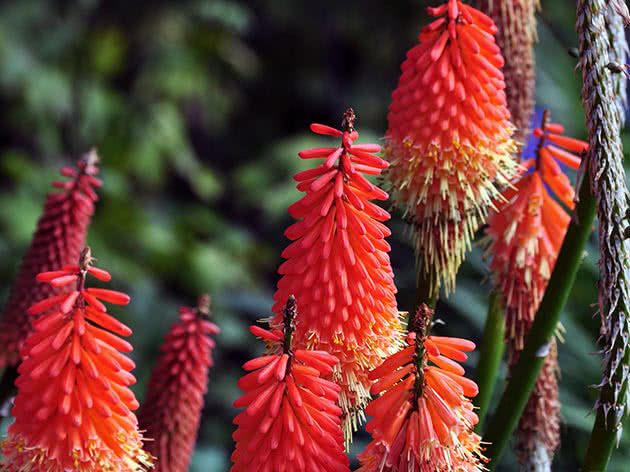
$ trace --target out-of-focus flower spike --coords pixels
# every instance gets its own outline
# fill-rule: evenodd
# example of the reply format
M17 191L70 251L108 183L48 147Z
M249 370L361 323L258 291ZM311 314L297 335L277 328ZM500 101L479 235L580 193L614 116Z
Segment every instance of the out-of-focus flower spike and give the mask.
M85 244L86 235L97 196L90 187L100 185L100 181L93 179L98 172L96 151L92 149L78 161L76 169L66 166L61 169L61 174L72 179L66 183L70 185L61 192L49 194L29 248L23 260L11 290L11 294L0 319L0 368L9 365L16 365L20 360L19 352L23 343L31 329L31 320L27 313L28 308L39 301L61 293L67 293L70 289L69 285L54 285L38 283L50 281L35 279L38 274L52 271L59 272L67 272L66 265L75 264ZM71 269L66 275L77 270Z
M332 374L325 373L326 378L341 384L340 405L344 413L344 428L347 440L351 438L352 430L362 418L362 411L369 400L371 383L366 374L399 346L401 325L396 306L393 276L388 254L390 248L384 239L392 233L382 222L391 218L388 212L370 201L387 199L387 194L362 176L362 171L376 176L388 163L375 155L381 148L375 144L353 144L359 135L354 128L355 115L353 109L347 109L340 131L314 124L312 130L341 138L340 146L321 152L301 151L300 156L318 155L325 163L312 170L297 174L298 188L307 194L289 207L290 215L299 220L285 231L285 235L294 242L285 249L282 256L287 259L277 271L283 275L274 296L275 304L272 309L276 315L272 325L276 327L282 322L282 311L289 296L294 295L302 303L295 335L295 349L313 349L331 352L339 361Z
M506 104L502 67L503 59L494 42L495 24L486 15L458 1L450 0L442 7L428 10L432 16L442 16L448 11L448 17L425 28L420 35L420 43L408 52L397 89L392 94L386 139L385 155L391 165L385 173L390 182L395 205L405 209L405 216L414 227L416 252L435 295L443 282L448 295L454 288L456 273L465 256L475 232L485 221L493 200L499 195L498 187L504 186L516 175L519 167L513 157L517 149L512 137L513 129Z
M209 368L213 366L212 351L215 342L208 343L209 335L219 333L219 328L210 321L210 296L200 295L196 308L186 307L179 307L179 321L172 325L161 348L162 353L151 375L147 388L146 398L138 415L139 427L145 431L145 449L156 458L155 468L156 472L184 472L188 470L198 432L205 395L207 388Z
M503 71L505 77L507 105L511 115L511 119L516 129L514 137L517 141L524 143L529 132L530 118L534 111L535 75L535 64L533 44L537 37L535 13L540 7L540 0L505 0L501 1L481 0L478 7L483 11L487 12L497 26L497 35L496 39L505 60Z
M435 471L454 472L464 471L471 472L484 470L482 463L485 459L481 453L481 438L472 431L473 426L478 422L469 397L477 394L476 384L458 374L446 371L439 366L430 365L431 357L430 352L473 350L475 345L467 340L427 335L433 313L427 306L422 305L410 323L411 332L407 339L409 346L391 356L370 373L370 378L378 379L373 388L373 393L382 393L369 404L365 411L374 418L366 425L366 430L371 433L373 440L359 456L360 464L359 472L431 472Z
M16 382L18 391L12 411L15 421L9 428L7 438L1 446L3 458L0 467L5 472L101 472L105 471L140 472L152 467L152 457L142 450L142 437L138 429L136 416L132 413L139 405L128 386L136 381L129 371L134 367L134 363L119 352L121 345L125 351L131 351L131 345L106 331L113 326L119 331L131 332L128 328L105 313L98 316L86 309L83 297L85 280L91 262L90 251L87 247L81 254L76 273L75 296L63 294L38 302L39 307L30 311L38 314L43 306L49 312L36 319L35 330L26 338L21 351L23 361L18 369L20 375ZM70 299L74 300L69 309L60 307ZM50 279L50 272L39 278Z
M322 373L329 371L331 366L338 363L338 358L322 351L307 351L294 348L293 342L296 318L298 314L296 298L289 296L284 311L281 326L283 333L282 339L268 343L267 355L247 362L243 367L250 372L239 381L239 385L246 393L235 401L234 407L246 409L236 417L234 422L238 427L233 436L237 446L232 456L232 472L241 472L256 470L274 472L303 472L307 470L315 470L323 472L349 472L349 461L343 452L344 438L340 424L342 411L337 405L339 386L322 378Z

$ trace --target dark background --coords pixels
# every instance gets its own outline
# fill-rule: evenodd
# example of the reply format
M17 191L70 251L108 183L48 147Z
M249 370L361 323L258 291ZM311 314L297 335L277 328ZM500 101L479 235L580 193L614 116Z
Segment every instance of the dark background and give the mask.
M83 0L65 1L0 2L0 301L4 302L57 170L94 145L101 155L104 185L88 239L100 266L113 272L113 287L130 293L133 303L113 312L132 327L138 381L135 390L140 400L163 335L177 316L176 306L194 303L199 292L211 292L215 319L221 329L192 471L227 471L233 445L231 437L240 364L264 350L247 331L248 325L269 314L281 252L287 242L281 233L292 222L285 208L299 197L291 175L312 165L297 158L297 151L329 142L308 132L311 121L338 126L344 109L352 105L357 112L360 142L379 142L385 131L389 96L397 82L400 64L426 21L424 1L402 0L394 2L359 0L309 2L285 0L148 2ZM599 326L595 311L598 248L593 237L563 320L567 342L560 346L563 444L554 469L575 472L584 453L594 416L587 416L598 392L588 386L599 383L599 357L595 353ZM564 123L570 136L585 138L584 117L579 94L581 80L566 49L576 46L574 1L545 1L538 19L537 96L539 106L551 108L553 121ZM489 288L487 267L476 247L459 273L456 293L439 305L438 315L448 323L441 332L480 341ZM401 311L411 306L414 283L414 258L399 214L390 221L392 254ZM625 471L630 457L630 442L626 434L608 470ZM353 458L370 438L359 433L352 451ZM474 375L477 356L473 354L467 363L469 375ZM513 456L506 459L504 470L516 470Z

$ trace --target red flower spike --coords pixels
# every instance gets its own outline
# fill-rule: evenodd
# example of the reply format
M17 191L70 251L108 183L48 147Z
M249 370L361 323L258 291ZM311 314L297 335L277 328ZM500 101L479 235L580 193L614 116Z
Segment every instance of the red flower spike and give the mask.
M428 351L450 352L453 357L462 357L462 350L470 351L475 345L469 341L457 338L425 337L426 327L433 313L425 304L418 312L412 325L416 336L408 336L409 347L389 357L382 365L371 371L370 378L379 379L373 387L382 394L370 403L365 412L373 417L365 429L372 434L373 440L358 457L361 465L357 472L457 472L464 471L471 472L484 470L482 463L485 459L481 454L480 437L473 432L472 428L478 421L469 397L477 394L477 384L459 375L444 370L439 366L430 366Z
M512 157L516 151L506 100L502 68L504 61L494 41L495 25L489 17L462 2L449 0L447 4L429 10L429 14L437 17L448 14L423 29L419 37L420 43L408 52L397 89L393 92L388 119L385 154L391 165L387 172L395 205L405 208L406 216L415 229L416 253L421 257L424 270L436 294L443 281L447 294L454 289L456 273L470 246L474 233L485 221L493 200L500 194L497 188L508 183L518 171L518 165Z
M31 330L31 320L27 313L28 306L59 293L66 293L71 290L71 285L38 283L52 280L35 280L36 275L76 262L85 244L86 234L97 197L91 187L100 187L100 181L93 176L98 173L96 152L92 150L77 163L77 170L66 167L62 168L61 174L72 179L61 193L52 193L48 195L44 208L43 214L40 218L30 246L23 260L12 288L10 296L0 319L0 368L10 365L16 365L20 360L19 352L24 341ZM59 275L70 275L63 267Z
M525 338L542 298L570 220L569 214L549 195L548 187L567 208L573 208L574 189L555 159L573 168L579 167L580 157L549 143L551 135L557 143L559 134L549 132L563 130L561 125L548 123L550 113L546 112L542 127L534 129L534 135L540 139L535 156L523 156L533 160L535 167L531 173L525 175L503 192L503 201L490 216L487 231L491 243L486 254L492 254L491 268L495 283L502 293L506 319L506 333L517 351L522 349ZM587 150L589 144L575 139L562 137L574 149Z
M201 295L197 308L180 307L180 320L171 327L161 348L162 353L152 373L147 389L146 399L138 415L140 429L145 431L144 436L150 439L145 442L145 450L156 457L155 472L187 472L197 436L208 380L208 369L213 366L211 353L216 344L210 336L219 333L219 328L208 320L210 313L210 296Z
M243 367L250 372L239 381L239 387L246 393L234 402L234 407L247 408L234 419L237 429L233 435L236 445L232 458L231 472L265 471L270 472L304 472L308 471L329 472L349 472L349 462L344 453L344 437L340 424L341 409L337 406L339 386L322 378L322 374L338 363L338 358L326 352L295 349L292 342L297 311L295 298L290 296L283 312L283 321L279 325L283 332L283 340L267 342L267 355L247 362ZM260 330L251 330L268 340Z
M76 272L76 296L68 310L61 308L69 295L54 296L38 303L40 307L48 301L48 312L34 322L35 329L25 340L21 352L23 360L18 369L20 375L16 382L18 393L11 413L15 418L1 447L3 457L0 467L5 472L139 472L151 468L151 456L142 450L141 435L138 430L136 416L132 413L139 405L129 387L136 380L129 372L134 366L133 362L118 352L120 343L131 350L130 345L104 330L111 327L101 322L104 316L113 321L109 315L94 316L85 305L85 280L91 260L87 247L81 254L81 263ZM116 321L116 327L131 332L127 327ZM43 274L39 278L50 279L49 275ZM39 312L39 308L30 311Z
M362 410L370 399L369 391L371 383L366 372L377 365L400 344L400 324L395 297L396 290L388 254L390 247L384 238L391 233L382 222L390 218L389 213L369 200L387 200L387 194L363 177L362 172L377 175L388 163L373 154L381 149L377 144L353 144L359 135L354 129L354 112L349 108L344 116L344 132L320 125L311 125L313 131L342 138L341 147L321 148L299 152L300 156L324 158L324 163L314 169L297 173L298 189L307 193L288 210L298 221L286 230L285 235L294 242L283 251L283 257L287 259L278 270L283 276L274 297L275 303L272 309L277 315L272 324L281 323L283 306L292 293L302 304L295 335L295 348L324 350L333 354L341 361L326 378L341 385L340 404L344 413L344 427L347 439L351 438L353 428L362 417Z

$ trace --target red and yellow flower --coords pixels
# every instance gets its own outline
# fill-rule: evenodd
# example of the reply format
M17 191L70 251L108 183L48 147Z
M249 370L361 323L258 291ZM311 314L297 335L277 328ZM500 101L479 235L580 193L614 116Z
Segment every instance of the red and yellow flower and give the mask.
M396 291L388 253L391 247L384 239L391 231L381 222L391 218L388 212L369 200L386 200L388 195L365 178L362 174L378 175L388 164L373 154L381 149L376 144L355 144L358 134L353 127L354 113L351 109L346 112L343 131L319 124L310 125L314 132L341 138L341 146L311 149L299 152L302 159L324 158L324 162L315 168L296 174L297 188L307 194L289 208L291 215L300 220L286 230L285 235L294 242L285 249L282 255L287 259L278 269L282 276L274 297L275 322L281 322L281 312L289 296L294 295L302 307L297 319L295 342L296 348L323 350L331 353L340 360L330 379L341 385L340 404L345 415L346 436L351 436L351 425L368 401L371 382L366 373L394 350L400 342L400 325L395 296Z
M540 140L534 156L526 159L522 164L527 173L501 193L502 200L491 214L486 232L492 241L486 253L492 254L491 268L495 284L501 292L506 315L506 331L518 351L522 349L525 337L541 301L571 218L565 210L551 195L549 189L569 210L574 208L574 189L558 162L577 170L580 164L580 157L572 153L580 153L588 148L588 143L561 135L564 130L562 126L544 121L542 128L534 129L533 134Z
M106 271L90 266L89 249L82 253L80 265L69 265L55 271L39 273L37 280L56 288L75 285L71 291L42 300L30 307L29 315L45 314L34 322L32 332L26 340L22 349L23 360L18 369L20 375L16 382L18 391L12 411L15 421L9 428L8 437L2 444L2 470L8 472L137 472L151 467L151 457L143 451L134 411L139 405L129 386L136 382L131 372L135 364L121 352L130 352L133 346L118 336L130 336L131 330L106 312L103 301L119 305L130 303L127 295L116 291L98 288L84 288L87 273L106 282L112 277Z
M390 108L385 154L391 165L387 172L395 205L405 209L405 215L414 227L416 251L435 294L443 280L447 293L454 289L456 273L470 246L475 232L485 221L492 202L499 194L497 187L507 184L517 172L518 164L513 158L516 148L506 103L505 84L501 69L504 62L494 37L497 28L488 16L460 1L450 0L442 6L428 9L429 14L439 18L423 29L419 37L420 43L408 52L397 89L393 93Z
M359 456L361 466L357 472L471 472L483 470L480 438L472 429L478 421L470 399L478 393L477 385L463 376L464 370L456 361L466 360L465 351L474 350L475 344L465 339L424 335L426 325L433 313L424 305L416 316L424 318L408 336L408 346L390 357L378 367L370 372L370 379L376 380L370 392L381 395L371 402L366 409L366 413L374 418L365 427L372 435L373 440Z

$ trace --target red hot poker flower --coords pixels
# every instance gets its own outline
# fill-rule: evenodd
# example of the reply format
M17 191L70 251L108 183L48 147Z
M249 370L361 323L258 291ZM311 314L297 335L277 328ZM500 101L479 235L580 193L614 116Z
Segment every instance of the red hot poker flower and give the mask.
M534 157L526 159L523 163L524 168L531 171L502 193L503 200L489 218L489 225L486 231L491 241L487 253L493 256L490 267L494 275L495 283L502 293L506 313L507 333L518 351L522 349L525 338L544 293L570 220L569 214L549 194L548 187L563 204L572 210L575 192L568 178L559 166L557 161L577 170L581 158L571 152L580 153L588 148L588 143L561 135L564 130L561 125L549 123L544 119L542 128L534 129L533 134L540 140Z
M370 373L370 378L376 380L370 392L381 395L371 402L366 409L366 413L374 418L367 424L366 430L372 434L373 440L359 456L361 466L357 472L473 472L483 470L480 439L471 429L478 421L470 399L478 393L477 384L463 377L464 369L456 362L468 358L464 352L474 350L474 344L464 339L424 335L425 327L412 331L408 337L408 347L391 356ZM425 317L424 321L417 324L425 324L432 313L425 304L419 311L417 317Z
M122 305L130 301L126 294L110 290L83 287L87 273L107 282L111 277L106 271L90 266L89 248L82 253L80 265L69 265L55 271L40 273L37 279L54 287L75 286L72 291L42 300L29 308L29 314L36 315L47 312L33 323L33 331L26 340L22 349L23 360L18 369L20 375L16 382L18 391L12 411L15 421L8 429L8 438L2 443L2 470L8 472L133 472L147 470L152 459L141 448L141 438L133 412L139 405L129 387L136 381L130 373L135 364L119 351L130 352L133 346L118 336L130 336L131 330L107 313L102 301Z
M390 246L384 239L391 231L381 222L390 218L390 214L369 200L387 200L387 194L366 180L363 174L378 175L388 164L374 155L381 147L374 144L353 144L359 135L354 129L354 112L349 108L344 119L344 131L317 124L310 125L314 132L341 138L342 146L306 150L299 153L302 159L324 158L324 162L316 168L296 174L297 188L307 194L289 208L291 215L300 220L287 229L285 236L294 241L282 254L287 260L278 269L283 276L274 297L275 323L281 322L281 311L289 296L293 293L303 307L298 316L295 345L300 348L325 350L337 356L341 362L335 367L334 380L341 385L340 404L348 421L344 422L347 437L351 436L351 424L369 400L370 383L366 373L398 346L400 325L395 297L396 290L388 253Z
M149 439L145 442L145 450L156 457L155 472L187 472L193 452L208 382L208 370L213 364L211 353L216 344L210 336L219 333L219 328L208 320L210 304L210 296L204 295L199 298L198 308L180 307L180 320L172 326L161 349L162 354L152 373L147 389L147 396L138 416L140 429L145 431L144 436Z
M494 184L506 185L517 172L518 165L512 156L517 150L512 138L513 128L509 120L502 69L504 61L494 38L496 27L491 19L479 11L458 1L450 0L442 6L428 9L429 14L439 18L424 28L419 37L420 43L408 52L397 88L392 95L385 153L392 165L386 173L392 185L394 204L404 208L416 234L416 249L435 293L443 280L447 293L454 289L456 273L468 250L475 232L486 220L488 209L499 192Z
M491 241L488 252L494 256L490 264L495 283L501 292L505 309L507 342L510 352L510 363L515 364L542 299L570 221L569 215L549 194L548 187L564 205L572 209L574 205L574 189L556 160L576 170L580 164L580 158L571 152L580 154L588 148L588 144L582 141L563 136L564 129L560 124L549 123L549 110L543 114L542 126L533 130L534 136L540 139L535 156L523 162L524 168L532 171L503 192L504 201L490 217L487 233ZM551 343L553 352L547 356L519 425L517 447L521 462L526 465L538 462L550 464L554 454L560 443L558 384L556 376L558 369L555 341Z
M47 271L76 262L85 244L86 233L94 210L94 203L98 198L92 187L101 187L101 181L94 176L99 172L96 166L98 159L96 151L92 150L77 163L78 170L68 167L63 167L60 174L73 180L65 182L53 182L54 187L64 189L59 193L49 194L41 217L27 253L24 258L12 288L10 297L0 319L0 368L20 362L19 352L24 341L31 330L31 320L27 313L29 305L54 295L68 292L69 287L56 287L37 283L34 278L38 273Z
M296 313L296 298L290 297L285 310L285 323L282 330L276 329L269 331L252 325L250 331L268 341L268 354L245 363L242 367L250 373L240 379L238 385L246 393L233 403L236 408L246 407L233 421L238 427L233 436L237 446L232 456L233 463L232 472L304 472L308 471L329 472L349 472L347 457L343 454L344 438L340 423L341 410L337 405L339 386L321 377L330 373L339 360L325 351L292 350L293 319Z

